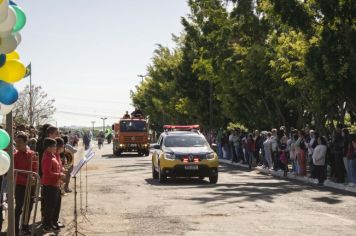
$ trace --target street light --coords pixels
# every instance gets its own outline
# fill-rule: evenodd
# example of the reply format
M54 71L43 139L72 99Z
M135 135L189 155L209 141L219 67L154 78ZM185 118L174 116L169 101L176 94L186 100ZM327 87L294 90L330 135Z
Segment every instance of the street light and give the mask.
M141 82L143 82L143 80L146 76L147 78L147 75L138 75L136 76L141 78Z
M108 118L104 117L100 119L104 120L103 121L103 130L105 133L105 120Z

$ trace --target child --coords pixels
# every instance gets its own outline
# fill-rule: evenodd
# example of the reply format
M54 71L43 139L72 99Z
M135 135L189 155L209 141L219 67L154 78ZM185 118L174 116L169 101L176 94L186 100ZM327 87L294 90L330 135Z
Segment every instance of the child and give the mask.
M59 222L59 216L61 207L62 193L62 185L64 181L66 176L64 172L63 163L65 163L64 150L64 140L61 138L56 138L55 140L57 144L56 147L56 154L55 152L56 159L60 164L61 175L64 177L60 179L58 197L57 195L57 200L54 212L53 223L53 224L57 229L62 228L65 226L63 224Z
M22 209L29 209L24 213L27 216L23 216L22 227L23 233L28 234L29 232L29 220L34 202L35 192L34 181L33 176L19 172L16 179L15 198L16 203L15 212L15 236L19 235L19 228L20 216L22 213ZM27 147L28 138L26 134L20 133L16 138L16 148L17 150L14 154L14 168L20 170L36 172L37 173L38 171L36 154ZM29 203L25 198L26 194L26 188L30 188L30 199Z
M43 211L44 215L43 224L44 231L48 232L49 231L58 230L59 228L55 224L58 222L54 221L55 213L55 209L58 204L60 193L60 180L66 176L62 173L60 160L56 158L57 144L56 140L49 138L45 138L43 144L44 151L42 161L42 175L41 182L43 186L43 194L42 198L43 204Z

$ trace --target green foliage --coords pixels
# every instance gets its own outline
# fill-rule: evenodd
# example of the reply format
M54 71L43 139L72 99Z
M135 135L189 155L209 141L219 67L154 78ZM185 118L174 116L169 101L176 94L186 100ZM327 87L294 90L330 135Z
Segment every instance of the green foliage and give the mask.
M276 0L235 0L231 1L213 0L188 0L191 13L186 17L182 18L183 32L179 37L175 37L176 47L172 50L159 45L148 68L149 77L132 94L133 103L149 115L154 129L160 130L163 124L172 123L186 124L199 123L205 128L216 128L230 124L240 124L249 129L254 128L268 129L282 125L299 128L307 124L313 124L322 131L328 121L345 122L345 115L349 113L348 125L355 124L356 116L356 49L356 22L355 18L356 6L354 0L349 1L337 0L290 1Z

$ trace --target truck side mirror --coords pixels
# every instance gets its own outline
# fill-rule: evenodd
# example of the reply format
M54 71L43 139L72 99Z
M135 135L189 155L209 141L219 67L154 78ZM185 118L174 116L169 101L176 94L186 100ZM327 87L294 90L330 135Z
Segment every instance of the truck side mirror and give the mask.
M160 149L160 145L158 144L154 144L153 147L153 149L158 149L159 150Z
M113 123L112 128L113 131L115 129L115 125Z

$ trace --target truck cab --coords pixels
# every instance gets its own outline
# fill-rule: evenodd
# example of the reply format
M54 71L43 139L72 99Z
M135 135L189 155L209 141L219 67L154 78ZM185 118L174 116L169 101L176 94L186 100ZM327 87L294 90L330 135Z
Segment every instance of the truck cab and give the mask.
M122 118L119 122L114 124L113 127L114 138L113 143L113 155L120 156L124 152L137 152L140 156L143 155L148 156L150 147L149 146L149 140L148 125L147 120L143 118L139 118L135 117L136 118Z

